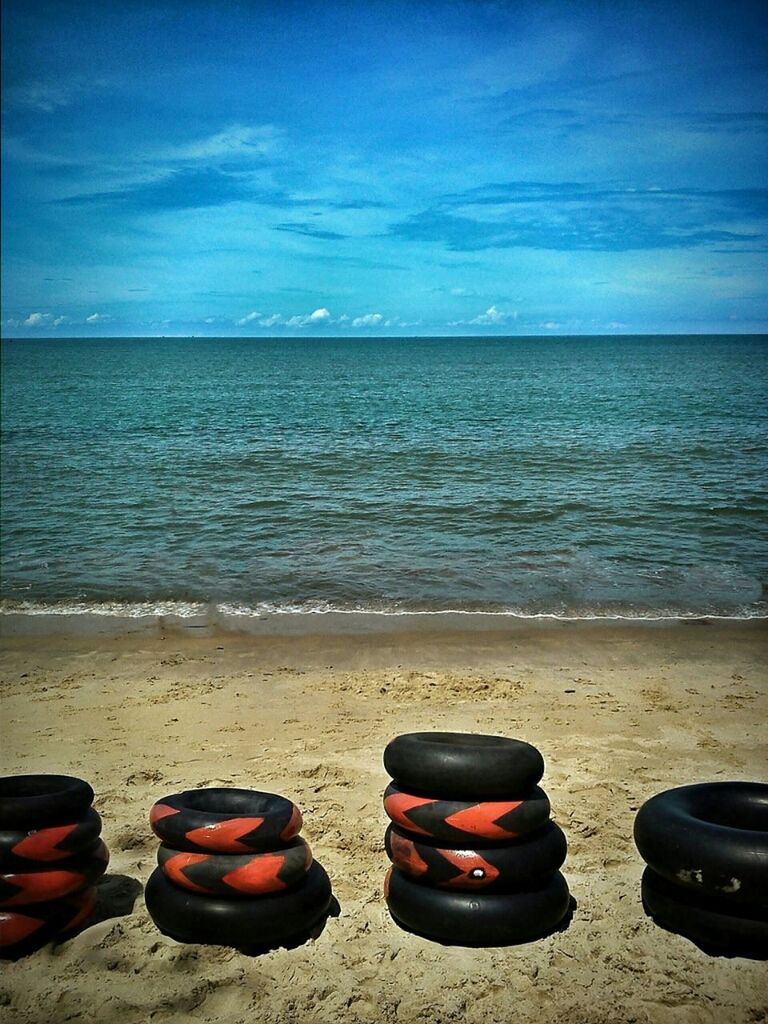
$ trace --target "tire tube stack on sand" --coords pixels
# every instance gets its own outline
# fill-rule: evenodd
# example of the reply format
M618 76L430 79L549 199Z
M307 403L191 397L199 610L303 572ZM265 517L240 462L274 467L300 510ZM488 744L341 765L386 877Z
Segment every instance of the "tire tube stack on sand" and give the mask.
M424 732L398 736L387 745L383 764L393 780L384 793L384 807L391 822L385 837L385 847L392 864L384 885L391 917L404 929L443 943L470 946L510 945L544 937L559 926L571 908L568 886L560 870L568 848L564 833L549 819L550 805L547 796L538 786L545 766L540 751L526 742L502 737L457 733Z
M690 939L706 951L715 954L768 958L768 784L747 782L717 782L684 786L652 796L640 809L634 823L635 844L647 865L641 882L642 902L647 913L659 926Z
M0 958L17 959L34 952L52 940L68 937L81 928L92 914L97 900L95 884L106 870L109 860L108 848L100 838L102 820L91 805L95 795L89 784L75 777L41 774L0 778Z
M150 811L150 824L162 844L158 852L158 864L147 884L145 894L147 909L160 931L178 941L230 946L248 952L261 952L282 945L299 944L328 916L332 899L331 886L325 870L314 860L307 844L299 835L302 825L301 812L291 801L279 795L244 789L210 788L187 791L158 800Z

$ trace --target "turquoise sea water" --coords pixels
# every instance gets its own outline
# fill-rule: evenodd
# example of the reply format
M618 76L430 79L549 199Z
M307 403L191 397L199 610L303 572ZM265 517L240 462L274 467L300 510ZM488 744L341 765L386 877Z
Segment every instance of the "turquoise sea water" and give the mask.
M472 610L564 615L765 615L768 574L768 401L768 337L284 340L228 339L11 340L2 343L2 592L6 608L211 605L226 609Z

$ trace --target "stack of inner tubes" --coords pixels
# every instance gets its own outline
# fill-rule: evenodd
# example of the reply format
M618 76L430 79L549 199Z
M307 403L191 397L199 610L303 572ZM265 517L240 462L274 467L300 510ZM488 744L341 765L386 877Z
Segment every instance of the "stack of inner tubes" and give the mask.
M54 939L65 938L81 928L93 912L96 904L95 882L105 873L109 860L108 848L100 838L101 819L91 805L95 794L89 784L75 777L43 774L0 778L0 958L15 959L30 954Z
M399 736L387 745L383 764L393 780L384 793L384 807L391 822L385 836L385 847L392 865L385 884L386 902L395 921L405 929L444 943L471 946L508 945L538 939L558 928L570 909L570 895L561 871L568 847L562 830L549 819L550 803L538 784L545 768L541 753L527 742L502 737L457 733L427 732Z
M712 954L748 956L764 959L768 956L768 785L748 782L721 782L688 785L655 795L641 807L634 822L634 841L647 866L642 877L642 899L645 910L661 927L686 937Z
M299 834L302 826L301 811L284 796L244 789L209 788L187 791L160 799L150 810L150 824L162 844L158 852L158 865L147 883L145 894L147 908L159 930L178 941L231 946L250 953L300 942L329 914L332 896L329 878Z

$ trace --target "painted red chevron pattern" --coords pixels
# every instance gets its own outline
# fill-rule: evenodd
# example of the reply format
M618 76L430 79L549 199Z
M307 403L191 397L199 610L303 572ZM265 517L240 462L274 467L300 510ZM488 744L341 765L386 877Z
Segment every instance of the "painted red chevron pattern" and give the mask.
M91 887L74 896L49 904L42 904L23 908L24 912L8 910L0 911L0 951L8 950L36 936L38 937L38 947L46 941L72 932L81 926L93 912L97 901L97 893L95 887Z
M394 864L413 877L418 877L426 873L429 868L428 864L420 857L413 842L392 831L390 839L391 857Z
M44 919L30 916L15 912L0 912L0 949L13 946L30 937L47 923Z
M164 847L159 850L158 862L167 877L179 887L208 895L262 895L287 889L300 882L311 866L313 859L309 846L302 840L297 840L290 846L276 851L246 855L200 854L180 852Z
M430 874L430 884L443 888L455 888L463 890L482 888L492 884L501 874L498 868L484 859L478 851L470 850L447 849L436 847L422 848L429 857L432 864L423 859L414 842L393 830L389 834L389 852L391 861L409 876L418 878ZM450 872L450 868L456 868L458 872Z
M521 806L522 800L501 802L479 802L468 807L445 818L447 824L471 836L494 840L505 840L517 838L519 833L505 829L497 824L498 820Z
M264 822L264 817L251 817L249 818L233 818L210 824L186 833L187 839L194 844L218 853L244 853L250 850L249 845L238 840L259 828Z
M278 853L266 854L254 859L248 864L234 870L223 876L222 881L236 890L245 893L254 895L280 891L287 888L286 883L279 879L278 874L284 864L284 857Z
M160 803L155 803L150 810L149 816L150 824L153 828L157 822L169 816L179 814L179 809Z
M407 814L414 809L436 803L433 799L414 796L403 792L387 792L384 799L384 809L391 820L407 830L426 836L431 836L430 832L416 824Z
M440 850L439 852L445 861L459 869L461 873L443 882L436 883L441 887L449 887L463 890L486 887L495 881L500 875L500 871L486 860L476 851Z
M173 882L180 887L203 894L210 894L210 890L197 884L186 876L185 869L199 863L209 861L210 854L201 854L180 852L163 863L163 869L167 877Z
M72 824L49 828L30 833L27 837L13 847L12 852L17 856L40 862L53 862L72 856L72 850L60 849L59 844L63 842L78 829L79 823Z
M9 907L51 901L82 891L104 873L108 864L109 856L105 843L101 842L92 856L77 870L59 870L55 869L29 872L4 873L0 875L0 906Z
M288 841L298 835L303 825L303 820L302 815L298 807L294 805L290 820L280 834L280 838L284 841Z

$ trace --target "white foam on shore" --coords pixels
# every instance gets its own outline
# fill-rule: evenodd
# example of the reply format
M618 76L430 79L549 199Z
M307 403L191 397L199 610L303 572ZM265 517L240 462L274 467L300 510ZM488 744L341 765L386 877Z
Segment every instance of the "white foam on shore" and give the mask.
M531 612L513 608L494 610L455 608L428 609L344 607L322 602L311 604L279 604L264 602L251 606L242 604L167 601L155 602L80 602L40 603L24 601L5 601L0 604L0 616L89 616L132 619L202 619L213 625L222 620L241 619L262 619L274 616L318 617L335 616L381 617L386 618L459 616L557 622L667 622L701 620L730 621L736 622L768 619L768 614L761 611L746 611L736 614L713 613L705 610L686 612L675 611L618 613L586 612L581 613Z

